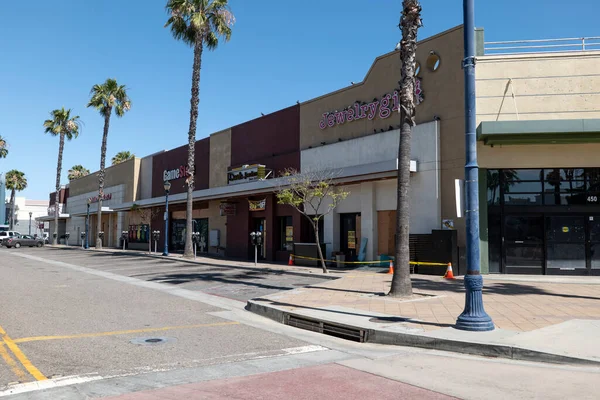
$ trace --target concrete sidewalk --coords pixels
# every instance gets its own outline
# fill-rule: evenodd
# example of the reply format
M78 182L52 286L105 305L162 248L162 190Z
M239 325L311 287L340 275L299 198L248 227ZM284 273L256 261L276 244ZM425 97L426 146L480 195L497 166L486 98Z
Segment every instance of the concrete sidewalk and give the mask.
M313 325L324 322L351 329L360 330L365 341L388 344L406 345L475 354L527 360L566 363L591 364L600 363L600 280L591 276L588 284L581 284L582 277L572 280L563 277L538 283L537 277L521 277L520 281L484 278L484 305L497 327L493 332L475 333L456 330L453 326L464 305L464 288L462 279L446 280L439 277L416 275L412 277L414 296L409 299L394 299L383 295L389 291L392 275L355 271L336 280L267 296L249 301L246 309L283 323L296 324Z

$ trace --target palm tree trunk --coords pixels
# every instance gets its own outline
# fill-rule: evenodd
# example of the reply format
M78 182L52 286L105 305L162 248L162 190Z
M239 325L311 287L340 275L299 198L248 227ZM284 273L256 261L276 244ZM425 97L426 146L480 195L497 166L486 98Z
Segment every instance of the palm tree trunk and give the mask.
M401 126L398 155L397 195L396 236L396 266L389 295L395 297L408 296L412 295L412 289L410 275L410 264L409 243L410 221L409 195L410 191L410 160L412 128L415 124L415 112L414 91L417 38L417 32L421 23L420 16L421 8L417 0L404 0L401 22L402 38L400 52L400 56L402 64L402 73L400 93L400 104Z
M11 232L12 231L14 227L15 204L15 189L12 189L11 192L11 196L10 200L11 208L10 219L9 224Z
M318 226L318 222L316 223L313 222L313 227L315 234L315 242L317 246L318 254L318 255L320 259L323 272L324 273L328 273L320 245L319 231Z
M102 201L104 193L105 165L108 131L109 133L110 118L112 111L112 106L105 115L105 120L102 143L101 148L101 158L99 176L98 206L97 215L96 247L96 249L102 249L102 240L100 236L100 232L102 231Z
M55 204L54 229L52 241L53 245L57 245L58 241L58 234L59 212L59 194L61 187L60 183L60 179L62 167L62 162L64 146L64 133L60 133L57 167L56 183Z
M190 122L188 136L188 166L187 189L186 218L186 232L184 253L184 257L189 258L193 257L192 233L193 229L192 219L193 215L193 199L195 168L195 147L199 100L199 91L201 62L203 47L201 36L198 35L194 49L193 71L190 107Z

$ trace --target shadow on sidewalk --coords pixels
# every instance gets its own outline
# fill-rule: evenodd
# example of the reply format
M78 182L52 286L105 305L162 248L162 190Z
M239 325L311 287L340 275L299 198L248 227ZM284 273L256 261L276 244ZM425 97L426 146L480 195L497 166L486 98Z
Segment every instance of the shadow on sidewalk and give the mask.
M382 320L388 318L391 320L394 318L386 317L382 317L379 315L366 314L320 308L287 303L280 302L264 298L256 298L251 300L253 301L267 303L269 303L274 306L278 306L291 307L324 312L328 312L338 314L348 315L371 318L377 318ZM417 320L407 317L393 316L399 318L403 318L405 321L391 322L392 323L406 323L426 325L441 327L454 327L454 324L436 323L427 321Z
M493 282L487 281L484 286L483 291L484 294L494 294L510 296L511 295L539 295L579 299L600 300L600 297L587 296L555 292L548 291L533 284L510 283L502 282ZM412 278L413 288L430 292L440 292L449 291L459 293L465 291L462 281L451 281L437 282L425 279Z

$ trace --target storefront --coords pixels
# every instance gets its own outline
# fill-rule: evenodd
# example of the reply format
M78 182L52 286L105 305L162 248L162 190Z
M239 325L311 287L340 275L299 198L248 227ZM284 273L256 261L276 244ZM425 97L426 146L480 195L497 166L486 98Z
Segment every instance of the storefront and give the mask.
M486 175L487 182L489 266L490 273L590 275L600 275L600 168L550 168L546 169L509 169L487 170Z

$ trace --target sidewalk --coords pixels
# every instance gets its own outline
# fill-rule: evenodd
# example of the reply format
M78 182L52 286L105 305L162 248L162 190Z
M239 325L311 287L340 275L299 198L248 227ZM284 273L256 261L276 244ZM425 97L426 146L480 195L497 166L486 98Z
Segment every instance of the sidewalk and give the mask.
M390 289L391 275L356 271L337 280L284 292L249 301L246 309L287 324L290 315L318 322L327 322L361 330L367 341L408 345L495 356L556 362L600 363L600 279L596 277L559 277L538 282L536 277L522 277L517 281L496 276L491 279L484 278L484 306L497 327L496 331L479 333L459 331L452 327L464 307L465 296L462 279L446 280L439 277L419 275L412 275L414 296L410 299L395 299L384 296ZM590 284L579 283L586 278ZM522 354L526 349L530 354Z

